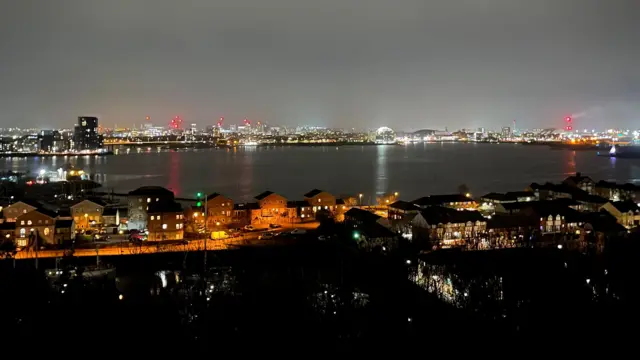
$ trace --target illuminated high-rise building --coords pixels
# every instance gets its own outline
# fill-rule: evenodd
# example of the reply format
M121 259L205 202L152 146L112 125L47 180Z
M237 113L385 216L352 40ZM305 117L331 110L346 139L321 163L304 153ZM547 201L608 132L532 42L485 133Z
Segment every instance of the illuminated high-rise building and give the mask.
M97 150L103 148L103 143L102 136L98 132L98 117L87 117L83 116L78 118L78 124L74 128L74 141L75 149L79 151L86 150Z

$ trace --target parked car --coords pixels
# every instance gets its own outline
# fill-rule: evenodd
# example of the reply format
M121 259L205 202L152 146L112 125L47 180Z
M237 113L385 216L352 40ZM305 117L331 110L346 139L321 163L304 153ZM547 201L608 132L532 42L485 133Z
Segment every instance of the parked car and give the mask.
M277 229L282 227L281 225L277 224L269 224L269 228L272 229Z
M295 230L291 231L291 235L302 235L306 234L307 231L304 229L293 229Z
M246 225L244 228L245 231L254 231L255 229L256 228L251 225Z
M259 239L264 239L262 240L271 239L275 237L276 236L272 233L265 233L260 236L259 235Z

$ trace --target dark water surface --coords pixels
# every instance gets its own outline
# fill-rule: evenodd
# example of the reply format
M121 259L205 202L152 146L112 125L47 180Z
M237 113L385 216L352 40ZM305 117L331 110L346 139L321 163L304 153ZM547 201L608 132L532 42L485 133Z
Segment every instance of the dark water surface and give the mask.
M364 193L363 201L375 201L375 194L399 191L401 198L409 200L429 194L456 192L459 184L466 184L476 196L492 191L506 191L521 190L531 182L558 181L578 171L591 176L595 179L623 182L640 182L640 160L598 157L594 151L578 152L566 150L552 150L545 146L535 146L504 144L417 144L406 146L268 147L182 151L159 151L155 149L120 151L118 155L107 157L8 158L0 160L0 169L7 170L36 172L43 168L54 169L70 163L97 175L97 179L108 189L122 193L144 185L160 185L170 189L180 196L189 197L199 191L221 192L239 201L247 201L266 189L278 192L289 198L295 199L311 189L320 188L338 195Z

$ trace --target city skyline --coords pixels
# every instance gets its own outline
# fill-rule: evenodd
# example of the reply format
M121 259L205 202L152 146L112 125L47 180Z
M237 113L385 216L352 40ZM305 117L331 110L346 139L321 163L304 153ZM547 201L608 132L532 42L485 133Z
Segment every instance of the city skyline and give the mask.
M7 7L12 16L0 23L2 51L11 55L0 60L0 105L3 109L0 127L23 126L46 128L68 127L80 115L96 115L105 127L143 123L147 115L155 125L167 125L173 116L180 115L186 124L213 125L222 116L231 124L246 118L279 126L313 125L334 128L373 128L386 125L398 130L510 127L514 119L521 128L562 127L564 116L574 116L577 128L633 127L640 111L637 101L640 88L640 50L633 43L640 26L633 18L640 13L640 4L631 0L591 3L580 1L486 1L481 4L470 1L327 1L302 5L292 1L223 0L212 3L205 1L165 2L161 1L109 2L60 1L53 4L30 1L14 2Z

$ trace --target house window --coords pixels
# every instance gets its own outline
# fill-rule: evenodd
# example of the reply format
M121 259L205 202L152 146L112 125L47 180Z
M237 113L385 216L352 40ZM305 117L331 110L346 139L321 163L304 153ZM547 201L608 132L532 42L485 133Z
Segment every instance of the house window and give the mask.
M150 219L153 220L155 219L155 216L151 216Z
M160 201L159 200L159 198L156 198L156 202Z
M47 236L49 235L50 231L48 227L47 226L44 230L44 235Z
M20 231L20 237L25 237L26 235L26 230L25 228L21 228ZM24 246L23 244L22 246Z
M23 214L26 214L27 212L27 211L25 208L23 211Z
M80 219L77 217L78 216L74 217L74 221L76 221L76 222Z
M38 224L42 224L42 220L38 220Z
M182 224L176 224L176 229L180 229L180 225Z
M180 215L178 213L176 216L176 219L180 219Z
M163 230L167 229L167 224L162 224L162 228Z
M27 225L32 225L32 221L30 220L28 220L27 223Z
M161 216L159 215L157 216L156 217L157 220L161 220Z
M20 225L25 225L25 221L24 220L20 222L22 224Z
M140 203L141 202L144 200L141 198L138 199Z
M45 224L48 224L48 220L45 220Z

